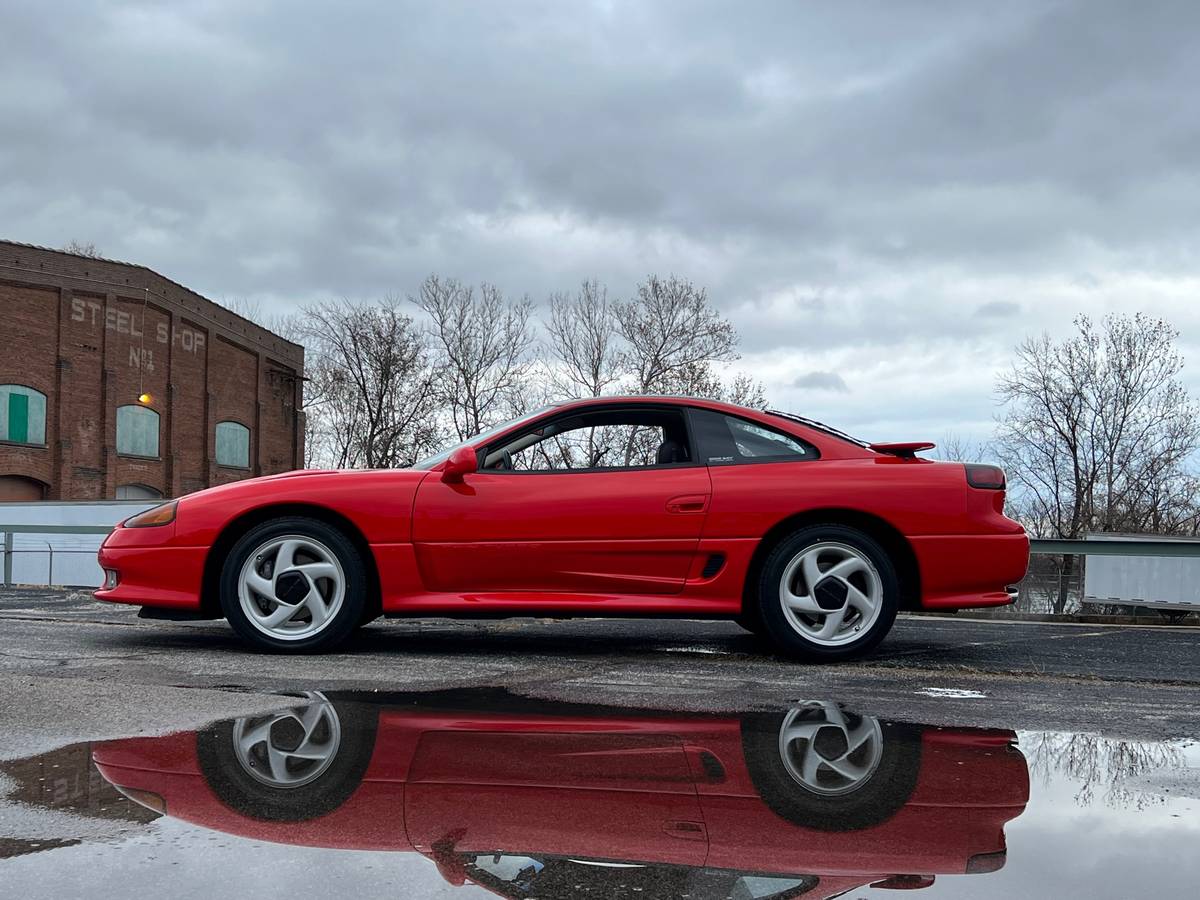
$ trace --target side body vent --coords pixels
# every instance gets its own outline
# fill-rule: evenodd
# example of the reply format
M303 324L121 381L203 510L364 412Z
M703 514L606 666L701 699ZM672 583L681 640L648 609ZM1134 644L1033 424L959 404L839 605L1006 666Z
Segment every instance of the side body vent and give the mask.
M707 580L719 573L725 564L726 558L723 553L711 553L708 558L701 573L701 578Z

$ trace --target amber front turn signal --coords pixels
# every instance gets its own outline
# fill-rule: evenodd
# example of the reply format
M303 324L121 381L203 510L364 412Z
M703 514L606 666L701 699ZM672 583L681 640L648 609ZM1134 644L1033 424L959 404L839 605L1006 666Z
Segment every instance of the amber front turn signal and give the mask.
M149 791L114 785L117 791L128 799L161 815L166 815L166 801L159 795Z
M122 525L127 528L148 527L167 525L174 521L176 514L177 501L172 500L138 514L126 520Z

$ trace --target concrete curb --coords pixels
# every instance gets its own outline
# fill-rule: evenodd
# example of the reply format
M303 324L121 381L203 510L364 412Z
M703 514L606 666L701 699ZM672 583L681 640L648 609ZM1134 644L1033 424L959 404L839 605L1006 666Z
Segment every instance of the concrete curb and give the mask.
M1182 620L1172 622L1160 614L1145 615L1050 614L1009 612L999 613L981 610L963 610L958 613L934 611L912 611L904 614L919 617L950 618L966 618L996 622L1028 623L1033 622L1075 624L1137 625L1166 626L1188 628L1200 627L1200 615L1190 613Z

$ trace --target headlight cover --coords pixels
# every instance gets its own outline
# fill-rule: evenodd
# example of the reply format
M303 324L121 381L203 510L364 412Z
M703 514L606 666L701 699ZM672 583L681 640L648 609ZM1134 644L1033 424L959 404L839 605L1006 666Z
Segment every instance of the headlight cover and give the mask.
M175 521L178 500L171 500L135 515L123 522L123 527L130 528L153 527L167 525Z

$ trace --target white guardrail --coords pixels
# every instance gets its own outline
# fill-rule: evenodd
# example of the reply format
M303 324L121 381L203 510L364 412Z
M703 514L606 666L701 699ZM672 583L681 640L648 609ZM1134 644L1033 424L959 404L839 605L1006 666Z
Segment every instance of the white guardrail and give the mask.
M94 587L102 582L102 573L96 559L96 553L103 539L117 523L162 501L108 501L0 503L0 536L3 540L3 586L18 584Z

